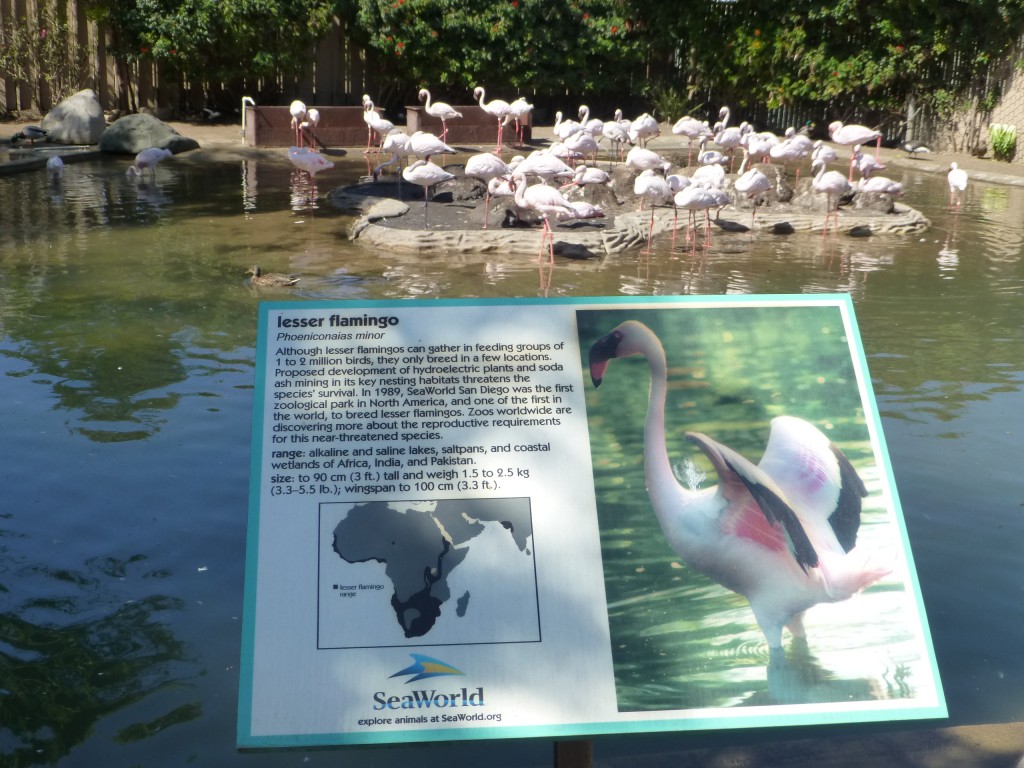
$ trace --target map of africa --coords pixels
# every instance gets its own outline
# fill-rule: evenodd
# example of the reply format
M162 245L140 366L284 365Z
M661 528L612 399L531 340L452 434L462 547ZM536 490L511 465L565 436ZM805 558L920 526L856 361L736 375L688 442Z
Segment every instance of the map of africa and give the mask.
M504 499L462 499L408 502L389 501L322 505L320 527L319 647L372 647L406 645L540 641L531 513L528 497Z

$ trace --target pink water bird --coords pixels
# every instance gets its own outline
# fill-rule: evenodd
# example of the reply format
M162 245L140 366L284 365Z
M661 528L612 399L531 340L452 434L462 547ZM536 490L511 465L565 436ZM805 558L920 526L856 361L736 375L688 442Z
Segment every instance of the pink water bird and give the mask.
M505 120L506 125L510 119L514 123L518 146L523 146L523 123L534 109L534 105L530 103L523 97L519 97L509 104L509 114Z
M557 217L560 213L571 217L575 216L575 210L562 194L552 187L542 184L527 186L525 175L517 169L513 175L516 206L522 209L531 209L541 216L543 225L540 249L538 253L538 262L540 261L544 250L545 238L548 242L549 262L553 264L554 260L553 249L553 234L550 224L550 217Z
M462 118L462 114L453 108L450 104L443 102L432 102L430 91L425 88L421 88L418 93L418 97L421 102L425 102L424 108L428 114L441 120L442 128L441 140L446 142L447 132L447 120Z
M291 117L291 126L293 130L295 138L295 144L300 147L303 146L303 138L300 126L302 121L305 119L307 110L306 105L300 100L293 100L290 105L289 110Z
M692 156L693 143L702 139L709 138L713 135L707 121L700 121L690 116L685 116L676 121L672 128L672 133L676 135L681 135L686 137L688 141L688 153L687 164L691 164Z
M651 212L649 228L647 253L650 253L653 240L653 231L655 220L655 209L657 205L664 204L672 199L672 190L666 178L652 169L646 169L639 174L634 181L634 194L640 198L641 202L640 208L642 211L644 202L649 200Z
M656 119L646 112L634 120L631 124L629 131L629 136L632 141L642 147L646 147L649 140L660 135L660 127Z
M471 156L466 162L464 169L464 175L481 180L486 187L485 198L485 211L483 228L487 228L490 203L490 181L496 178L506 176L512 172L509 166L493 153L482 153Z
M874 157L863 153L860 145L855 145L853 151L853 158L854 164L863 178L869 178L874 172L886 169L886 164Z
M691 231L696 229L696 215L699 210L704 213L705 225L705 243L710 246L710 209L717 206L718 198L712 187L697 183L692 183L675 194L673 202L676 208L688 211L689 219L687 230L687 242L691 240ZM697 235L693 234L694 241Z
M420 159L408 166L402 171L402 175L405 180L424 189L424 229L427 225L427 212L429 192L429 188L439 183L455 178L454 174L448 172L430 161Z
M156 165L164 159L173 155L172 150L153 147L150 147L139 152L135 157L134 164L129 167L126 172L128 176L141 177L148 171L153 179L155 179L156 169Z
M431 156L439 154L454 154L455 150L446 144L438 137L433 134L422 131L416 131L410 137L407 145L409 154L428 160Z
M500 154L502 148L503 128L505 119L511 112L511 108L508 102L498 99L493 100L489 102L485 102L485 89L481 85L474 88L473 96L478 102L481 109L497 119L497 144L496 151Z
M836 171L826 171L824 164L819 162L812 166L812 172L816 166L819 170L812 181L812 186L815 191L826 195L826 216L824 225L823 236L827 234L829 216L834 213L835 228L838 228L838 206L841 198L851 190L851 186L848 180ZM831 202L835 198L835 205Z
M293 165L301 170L305 171L312 177L321 172L334 168L334 163L327 158L322 154L314 151L307 147L291 147L288 151L288 156Z
M574 178L575 170L555 155L543 150L536 150L516 165L514 170L525 175L534 175L546 181L550 181L554 179L568 180Z
M752 168L739 177L734 184L736 191L746 196L752 203L751 229L753 229L755 216L757 207L755 198L762 193L773 188L773 184L763 172L756 168Z
M862 125L846 125L841 121L834 121L829 126L829 134L833 142L845 146L853 146L875 141L876 145L875 159L880 160L880 148L882 133ZM852 180L854 158L851 156L850 172L848 180Z
M625 165L642 171L649 169L659 170L663 173L667 173L671 167L671 163L654 151L641 147L637 146L630 149L626 156Z
M835 444L810 422L791 415L772 418L767 445L758 464L702 433L686 432L685 439L703 452L718 475L718 485L703 489L684 486L676 478L666 442L666 397L669 390L667 355L658 337L644 324L629 319L593 343L588 356L592 380L599 388L611 360L639 355L648 360L650 387L644 434L644 472L651 505L669 546L688 566L746 599L775 659L784 658L782 635L786 627L796 639L805 637L803 614L815 605L847 600L891 571L876 554L856 547L863 499L869 494L855 468Z
M950 207L952 208L955 202L957 210L961 207L962 198L968 183L968 176L966 171L959 168L956 162L952 162L947 176L947 180L950 192Z
M377 151L380 153L385 137L395 129L394 124L382 117L375 107L374 102L370 99L368 95L364 94L362 98L363 102L363 116L364 120L368 126L368 140L365 152L369 152L371 143L372 133L376 133L378 137L378 147Z
M319 124L321 116L319 110L315 108L308 108L303 119L299 124L299 135L300 141L305 141L308 134L309 144L310 148L316 150L319 140L316 138L315 131Z

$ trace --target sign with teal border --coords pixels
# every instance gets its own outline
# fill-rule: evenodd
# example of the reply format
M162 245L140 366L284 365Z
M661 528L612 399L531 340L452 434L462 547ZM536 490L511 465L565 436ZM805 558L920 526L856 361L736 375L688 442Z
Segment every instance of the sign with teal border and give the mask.
M237 742L243 748L305 747L827 724L946 717L946 710L914 564L853 310L847 295L765 296L329 302L269 302L260 305Z

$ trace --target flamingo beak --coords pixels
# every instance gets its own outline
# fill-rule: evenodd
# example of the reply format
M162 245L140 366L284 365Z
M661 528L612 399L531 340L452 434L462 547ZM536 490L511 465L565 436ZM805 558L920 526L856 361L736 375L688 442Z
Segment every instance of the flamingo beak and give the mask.
M589 365L591 377L595 387L599 387L603 380L609 361L618 356L618 348L622 335L614 331L597 340L591 347L589 353Z

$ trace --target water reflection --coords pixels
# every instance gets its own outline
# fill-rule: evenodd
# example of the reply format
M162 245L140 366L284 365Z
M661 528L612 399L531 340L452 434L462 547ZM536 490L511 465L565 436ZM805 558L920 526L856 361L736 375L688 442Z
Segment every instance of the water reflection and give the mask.
M649 257L639 251L548 265L500 254L396 254L361 248L345 237L353 219L322 204L324 190L365 174L361 156L344 161L312 191L300 186L284 153L278 158L235 157L219 163L181 155L162 165L152 190L125 181L122 163L70 163L58 192L41 173L0 178L0 344L3 484L0 649L0 755L27 765L58 762L63 754L80 763L279 765L280 755L236 754L233 741L239 632L230 622L240 611L256 305L263 298L319 299L851 292L855 304L955 722L1024 719L1018 625L1020 513L1017 415L1024 406L1024 328L1018 319L1024 284L1024 190L972 183L960 212L949 211L944 177L890 172L934 226L919 238L759 237L715 230L709 249L658 238ZM828 638L782 668L769 662L746 603L722 601L700 585L684 584L681 563L653 549L649 509L625 506L626 516L609 515L609 561L621 545L669 585L661 595L639 587L640 573L621 577L612 617L624 629L622 689L675 708L682 683L696 706L735 706L827 696L906 696L918 673L883 626L905 609L899 590L881 587L864 594L873 641L855 652L823 652L823 645L843 649L842 621L825 611L811 636ZM396 748L371 754L375 764L472 762L472 744L428 750ZM251 291L243 273L255 262L270 271L301 274L299 286L284 296ZM624 486L618 458L602 456L598 480L624 496L644 495L642 483ZM506 745L498 762L548 762L550 746ZM34 678L56 688L66 709L28 692ZM632 677L630 657L662 672L660 681ZM730 418L761 419L740 396ZM762 385L745 377L729 376L739 393ZM196 566L209 564L217 579L196 583ZM757 452L731 434L726 442ZM679 657L698 660L681 671ZM634 618L651 619L642 633ZM478 753L493 762L493 746Z

